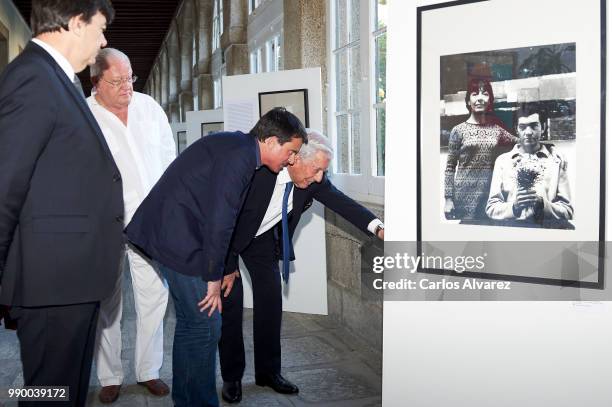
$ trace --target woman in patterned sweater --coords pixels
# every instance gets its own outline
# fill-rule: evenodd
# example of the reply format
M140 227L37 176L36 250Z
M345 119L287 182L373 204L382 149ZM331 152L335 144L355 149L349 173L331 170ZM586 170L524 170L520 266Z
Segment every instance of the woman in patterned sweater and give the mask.
M516 142L516 137L511 134L500 125L500 121L493 113L494 94L489 80L479 78L469 80L465 100L466 105L470 113L468 120L454 127L451 132L449 140L449 150L445 173L445 202L444 211L447 219L461 219L463 223L486 223L488 218L485 212L495 160L501 153L509 151Z

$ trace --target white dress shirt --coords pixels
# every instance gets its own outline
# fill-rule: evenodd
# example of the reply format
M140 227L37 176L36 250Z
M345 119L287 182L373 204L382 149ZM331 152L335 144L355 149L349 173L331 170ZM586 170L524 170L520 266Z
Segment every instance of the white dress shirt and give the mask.
M257 232L256 236L259 236L269 230L282 220L282 202L286 184L291 181L291 179L287 168L283 168L281 172L278 174L275 187L269 204L261 224ZM383 223L380 219L375 218L368 224L367 228L372 234L376 234L376 230L379 225L383 227ZM288 215L291 211L293 206L293 193L295 189L295 185L290 192L288 204Z
M128 108L128 122L127 126L113 113L106 109L93 96L87 97L87 102L103 133L112 155L122 176L123 192L125 209L124 222L128 224L136 210L166 169L176 156L176 148L173 136L166 114L156 101L149 96L138 92L134 92Z
M66 58L58 51L50 45L34 37L31 41L38 45L51 55L51 56L66 74L70 81L70 82L74 82L75 74L74 69Z

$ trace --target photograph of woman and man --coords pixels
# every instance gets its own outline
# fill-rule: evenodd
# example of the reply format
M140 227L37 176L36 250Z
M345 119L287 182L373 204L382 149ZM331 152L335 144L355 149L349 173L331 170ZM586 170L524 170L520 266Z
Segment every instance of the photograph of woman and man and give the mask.
M574 43L568 43L440 56L440 172L442 180L441 203L443 222L478 225L563 229L574 229L573 221L576 216L572 203L571 191L575 190L576 94L576 47Z

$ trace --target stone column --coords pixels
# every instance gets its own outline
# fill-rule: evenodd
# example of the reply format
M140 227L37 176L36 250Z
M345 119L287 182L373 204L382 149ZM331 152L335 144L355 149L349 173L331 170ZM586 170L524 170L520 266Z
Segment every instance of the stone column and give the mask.
M180 122L180 107L179 103L175 102L171 102L169 103L168 112L169 120L171 123L175 123Z
M199 105L197 106L198 110L208 110L214 108L214 97L213 76L210 74L202 74L198 76L197 80L199 99Z
M161 91L160 95L161 105L167 112L169 100L168 93L169 95L169 72L168 55L167 48L164 44L160 57L161 61Z
M282 50L284 69L296 69L312 67L321 67L322 83L327 84L327 42L326 29L327 1L323 0L284 0L283 27L284 34ZM324 112L327 108L327 97L328 91L327 87L323 86L322 92ZM323 114L323 129L327 129L327 115Z
M223 50L227 76L233 75L249 73L248 47L247 44L247 30L248 12L247 3L242 0L224 0L224 31L221 38L221 46Z
M169 92L168 99L170 103L177 103L180 77L180 53L176 20L173 21L171 26L167 44L168 49L169 81Z

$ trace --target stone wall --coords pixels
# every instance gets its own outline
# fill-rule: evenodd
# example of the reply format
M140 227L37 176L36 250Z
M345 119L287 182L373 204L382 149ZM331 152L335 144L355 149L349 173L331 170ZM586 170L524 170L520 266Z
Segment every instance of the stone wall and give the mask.
M328 301L329 315L336 321L342 324L349 331L364 340L376 350L382 353L382 315L383 303L381 298L372 298L372 291L366 292L361 282L361 270L362 250L365 245L376 245L378 249L382 250L382 243L369 235L365 234L347 221L330 210L325 209L328 286ZM367 204L368 208L377 215L380 219L384 219L384 211L382 206Z

